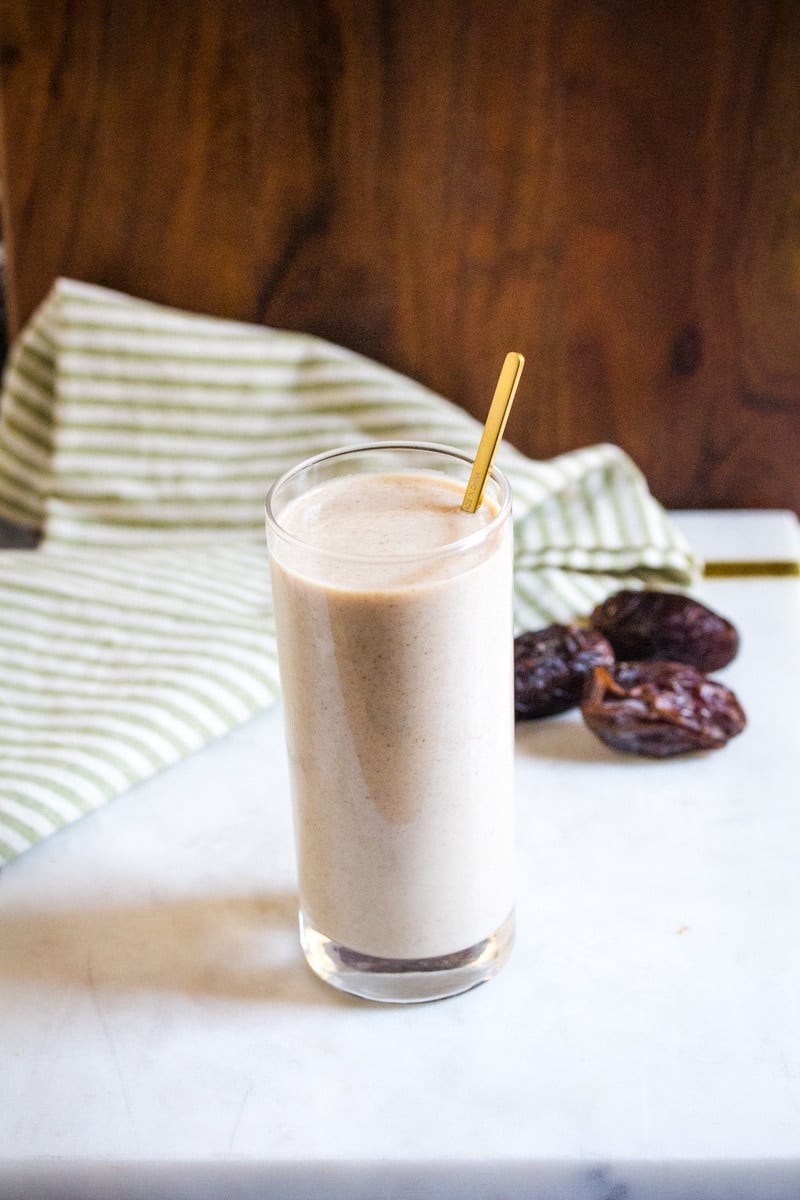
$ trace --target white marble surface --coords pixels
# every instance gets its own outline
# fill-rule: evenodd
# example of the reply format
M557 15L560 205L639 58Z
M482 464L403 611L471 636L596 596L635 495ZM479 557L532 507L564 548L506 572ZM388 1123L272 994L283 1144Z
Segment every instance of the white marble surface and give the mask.
M0 878L0 1198L14 1200L237 1198L539 1200L795 1200L800 1194L800 710L800 580L709 580L700 594L739 624L744 641L740 657L723 674L749 711L749 729L721 752L666 763L614 756L569 715L518 729L518 941L510 964L494 982L460 997L428 1006L378 1006L339 995L317 980L303 963L296 940L293 859L280 712L277 707L240 731L55 837L4 869Z

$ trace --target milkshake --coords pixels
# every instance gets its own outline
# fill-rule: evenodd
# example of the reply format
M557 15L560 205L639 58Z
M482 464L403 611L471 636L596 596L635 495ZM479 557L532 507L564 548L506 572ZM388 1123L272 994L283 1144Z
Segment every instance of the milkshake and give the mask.
M457 452L418 446L376 446L319 457L283 478L270 493L267 506L271 572L293 802L303 945L311 966L333 985L378 999L425 1000L468 988L494 974L510 951L513 921L513 637L511 603L512 546L508 486L495 472L478 513L466 514L460 507L470 463Z

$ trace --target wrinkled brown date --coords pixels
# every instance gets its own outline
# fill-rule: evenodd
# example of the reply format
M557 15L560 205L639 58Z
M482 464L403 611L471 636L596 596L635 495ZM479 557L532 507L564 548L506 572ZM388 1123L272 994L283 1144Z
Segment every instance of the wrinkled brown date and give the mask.
M729 621L698 602L680 593L652 591L636 591L622 590L594 609L589 619L592 626L603 634L613 646L617 660L656 659L687 663L704 672L717 670L727 665L737 654L739 641L737 631Z
M586 683L581 709L586 724L602 741L618 750L658 758L694 751L720 748L745 728L746 717L735 695L724 685L707 677L688 664L659 661L648 661L597 667Z
M557 624L553 624L541 630L522 634L515 639L515 715L517 720L538 718L562 712L579 704L586 679L596 665L614 663L614 653L607 640L597 631Z

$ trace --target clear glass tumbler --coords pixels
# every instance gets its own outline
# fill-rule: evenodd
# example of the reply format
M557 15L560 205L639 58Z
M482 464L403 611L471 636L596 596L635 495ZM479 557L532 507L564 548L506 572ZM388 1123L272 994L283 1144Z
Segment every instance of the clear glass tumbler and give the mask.
M509 956L513 939L513 765L514 743L511 494L505 476L493 469L478 513L465 514L460 506L472 462L454 449L420 443L376 443L328 452L297 465L272 486L265 507L297 851L301 944L312 970L336 988L370 999L400 1002L432 1000L461 992L494 976Z

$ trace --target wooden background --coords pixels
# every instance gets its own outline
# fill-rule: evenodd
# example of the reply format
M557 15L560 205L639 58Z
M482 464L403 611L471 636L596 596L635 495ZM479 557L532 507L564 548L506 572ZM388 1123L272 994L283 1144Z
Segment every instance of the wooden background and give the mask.
M230 0L6 0L0 24L4 118L4 231L11 330L19 328L59 272L194 310L319 333L394 366L483 416L505 350L519 349L529 360L506 436L540 458L600 439L619 442L643 468L656 495L669 506L800 506L800 2L786 0Z

